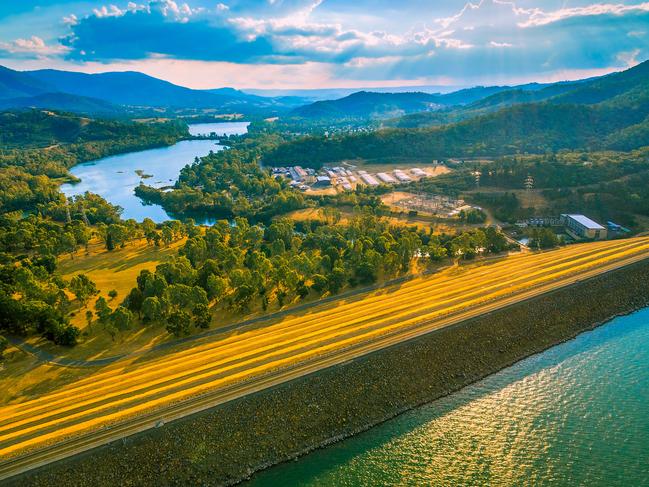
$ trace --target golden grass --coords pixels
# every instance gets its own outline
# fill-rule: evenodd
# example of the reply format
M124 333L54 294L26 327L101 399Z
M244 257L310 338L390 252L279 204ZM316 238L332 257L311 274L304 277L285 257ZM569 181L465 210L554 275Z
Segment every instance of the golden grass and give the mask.
M458 230L469 229L473 227L469 225L441 222L433 217L427 217L422 215L414 217L408 216L406 211L401 216L390 215L380 217L392 225L412 227L427 231L432 228L434 234L439 235L443 233L453 233ZM284 216L297 221L314 220L325 221L329 221L322 211L322 208L305 208L307 209L296 210L285 215ZM353 215L352 211L342 208L338 208L341 216L340 220L340 224L348 224Z
M86 307L74 310L75 315L71 317L71 322L85 332L79 345L71 350L64 350L69 358L107 355L143 347L167 337L163 329L147 328L120 335L117 343L113 343L109 335L103 331L101 327L95 323L88 329L85 313L88 309L94 311L94 303L102 295L113 309L117 307L137 283L136 279L142 270L155 270L156 266L176 255L179 247L184 244L184 239L161 248L146 244L145 240L133 242L122 248L108 252L100 242L92 242L87 253L84 249L77 252L72 259L68 254L59 260L59 270L66 280L80 273L86 274L96 285L100 293L91 300ZM49 344L40 342L39 344L57 352L62 352ZM116 299L111 299L108 294L112 289L118 292Z
M42 394L26 390L19 401L0 407L0 457L66 436L72 435L198 394L349 346L361 343L419 323L443 318L451 313L461 311L565 278L636 255L649 255L649 238L627 240L576 245L550 252L520 255L469 267L453 267L434 275L416 278L403 284L364 295L317 306L306 312L286 316L282 319L206 338L192 344L179 346L173 351L151 353L123 360L101 369L88 372L88 376L51 392Z
M96 241L92 242L87 253L84 249L77 251L73 259L68 255L63 256L59 261L59 269L63 276L68 279L77 274L84 273L94 281L100 291L100 295L108 299L108 292L113 289L119 291L117 300L121 301L136 283L137 275L144 269L153 270L160 263L170 258L182 244L182 240L176 242L167 247L160 248L146 244L146 240L140 240L129 244L125 247L108 252L101 243Z

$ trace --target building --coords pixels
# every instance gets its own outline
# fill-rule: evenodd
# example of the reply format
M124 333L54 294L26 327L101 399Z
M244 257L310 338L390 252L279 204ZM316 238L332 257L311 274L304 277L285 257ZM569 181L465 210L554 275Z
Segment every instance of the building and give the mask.
M327 187L331 186L331 178L327 176L316 176L316 181L313 185L313 187Z
M406 174L401 170L398 169L393 171L394 175L399 181L404 182L409 182L413 180Z
M361 174L359 173L363 182L368 185L371 186L378 186L379 182L372 176L366 173L365 174Z
M562 214L561 217L568 233L577 238L600 240L607 239L607 231L603 226L587 217L583 215L575 214Z
M308 174L307 173L302 167L298 166L294 166L289 169L289 171L291 178L295 181L302 181L306 178Z
M555 217L552 216L548 217L534 217L530 218L525 221L526 225L524 226L541 227L552 227L565 226L565 223L563 217Z
M377 174L377 177L384 183L389 184L393 184L397 183L397 180L393 177L386 173L382 172Z

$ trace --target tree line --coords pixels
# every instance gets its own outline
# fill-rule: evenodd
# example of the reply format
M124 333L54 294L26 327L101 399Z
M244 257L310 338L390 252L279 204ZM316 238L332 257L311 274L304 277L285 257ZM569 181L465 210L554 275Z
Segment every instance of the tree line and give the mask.
M178 336L189 334L192 328L206 328L211 324L210 309L219 307L237 314L259 307L264 311L275 309L310 298L337 294L346 289L371 284L410 272L415 260L426 266L432 266L448 257L470 259L482 254L502 252L510 248L504 236L494 228L479 229L454 235L434 235L429 232L401 226L394 226L366 210L345 224L320 221L293 222L289 219L279 219L268 225L252 224L246 219L237 217L232 225L223 220L202 233L190 237L173 260L159 265L154 272L142 271L138 278L138 284L124 300L121 313L140 318L144 324L153 323L164 324L169 332Z

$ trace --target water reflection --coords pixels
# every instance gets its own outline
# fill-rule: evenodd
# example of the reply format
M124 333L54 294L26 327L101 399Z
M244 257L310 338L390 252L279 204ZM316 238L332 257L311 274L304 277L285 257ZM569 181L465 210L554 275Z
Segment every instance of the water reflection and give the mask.
M258 475L251 484L267 486L281 485L346 486L381 485L578 485L600 486L623 485L649 485L649 465L647 454L649 441L649 309L645 309L537 355L439 401L401 416L364 434Z

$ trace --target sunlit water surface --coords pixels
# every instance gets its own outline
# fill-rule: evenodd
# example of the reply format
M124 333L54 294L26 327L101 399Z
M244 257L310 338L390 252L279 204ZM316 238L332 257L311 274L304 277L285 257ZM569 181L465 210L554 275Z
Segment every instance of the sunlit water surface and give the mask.
M649 486L649 308L620 319L519 363L445 398L405 414L358 436L259 474L251 483L255 486L370 486L391 485L474 486L479 485L502 486L554 485L563 486Z
M111 203L123 208L122 218L127 219L133 218L138 221L148 218L160 223L171 218L159 205L146 205L134 194L134 190L141 182L154 187L172 186L177 179L181 169L186 165L192 163L196 157L206 156L211 150L215 152L224 149L213 140L193 140L179 142L172 146L123 154L104 158L75 166L69 171L82 181L77 184L63 184L60 189L67 197L90 192L98 194ZM220 135L241 134L247 131L248 122L235 122L231 123L207 124L197 124L197 127L207 125L211 127L210 132L215 132ZM190 133L202 133L202 129L190 125ZM145 178L135 171L141 171Z

